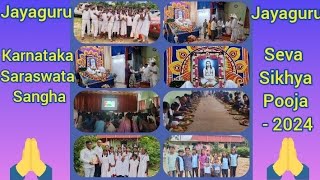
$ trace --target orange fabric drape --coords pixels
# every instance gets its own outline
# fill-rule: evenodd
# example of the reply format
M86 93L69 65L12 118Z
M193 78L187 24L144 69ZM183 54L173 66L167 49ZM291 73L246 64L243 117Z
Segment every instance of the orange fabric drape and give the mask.
M118 108L117 112L136 112L137 110L137 96L135 95L111 95L95 94L81 93L76 96L74 103L74 108L79 111L92 112L97 112L101 111L101 105L103 96L104 97L108 97L117 98L118 102Z

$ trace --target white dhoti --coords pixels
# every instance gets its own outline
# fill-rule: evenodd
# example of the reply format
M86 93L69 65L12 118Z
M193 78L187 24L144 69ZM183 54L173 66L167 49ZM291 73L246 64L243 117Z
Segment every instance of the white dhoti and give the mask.
M125 36L127 33L127 28L126 21L121 21L121 27L120 34L121 36Z
M144 21L141 28L141 34L145 36L146 37L148 37L149 33L150 25L150 21L148 20L144 20Z
M135 29L135 33L134 34L136 39L140 38L139 37L139 34L141 34L141 30L143 23L143 22L144 21L140 20L137 25Z
M213 86L217 84L218 83L214 80L210 80L203 78L201 78L201 84L204 85L212 85Z
M130 37L133 38L131 37L136 37L135 34L137 26L137 23L133 23L131 32Z

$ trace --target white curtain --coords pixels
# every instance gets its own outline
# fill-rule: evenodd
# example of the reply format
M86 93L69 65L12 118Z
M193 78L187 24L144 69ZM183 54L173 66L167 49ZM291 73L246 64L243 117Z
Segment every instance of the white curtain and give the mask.
M125 83L125 55L118 55L116 56L112 56L112 72L116 74L117 75L116 82L123 83Z
M203 22L204 22L206 18L208 23L210 19L210 9L201 9L199 10L198 11L198 16L197 25L198 27L202 27L203 26Z

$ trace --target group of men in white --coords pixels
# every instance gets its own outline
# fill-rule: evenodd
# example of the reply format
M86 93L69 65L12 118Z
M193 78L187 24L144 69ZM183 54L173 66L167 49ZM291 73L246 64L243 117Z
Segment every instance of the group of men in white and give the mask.
M207 24L207 22L204 22L204 26L207 26L210 25L207 29L206 27L204 27L204 34L208 33L206 32L208 28L209 29L210 30L211 40L215 41L215 38L221 38L222 34L223 34L223 30L225 30L225 34L229 36L231 36L230 41L234 43L236 43L239 39L239 41L243 41L245 38L244 26L244 22L240 19L242 18L238 18L236 14L231 14L227 21L224 23L222 19L217 20L215 17Z
M151 13L149 7L138 9L129 8L127 7L117 8L110 6L106 7L87 4L83 4L81 7L77 7L80 12L82 12L82 23L81 36L83 41L87 32L88 35L92 35L95 40L99 35L101 39L104 37L113 43L114 39L120 37L121 39L126 38L133 38L134 43L136 41L147 43L148 41L149 32L151 21Z
M120 147L115 151L113 147L102 148L102 141L98 140L95 148L93 148L91 140L86 142L86 147L80 151L80 161L82 162L82 166L84 174L84 177L148 177L148 171L149 157L145 149L141 148L140 153L137 147L134 147L133 151L129 151L131 150L125 146Z

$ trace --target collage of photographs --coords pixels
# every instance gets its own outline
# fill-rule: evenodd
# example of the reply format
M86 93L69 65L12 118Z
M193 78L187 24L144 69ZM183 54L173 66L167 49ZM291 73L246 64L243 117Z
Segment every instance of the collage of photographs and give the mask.
M72 69L75 73L76 83L73 88L75 92L72 104L73 109L71 130L73 175L88 178L96 177L107 178L125 177L134 178L159 176L163 178L176 177L194 178L199 177L244 177L250 171L251 157L250 141L246 137L251 129L250 106L250 93L247 93L245 87L250 84L250 52L242 45L250 35L249 7L241 2L201 1L169 1L164 4L150 1L91 1L78 3L74 8L73 34L79 46L75 48L75 60Z

